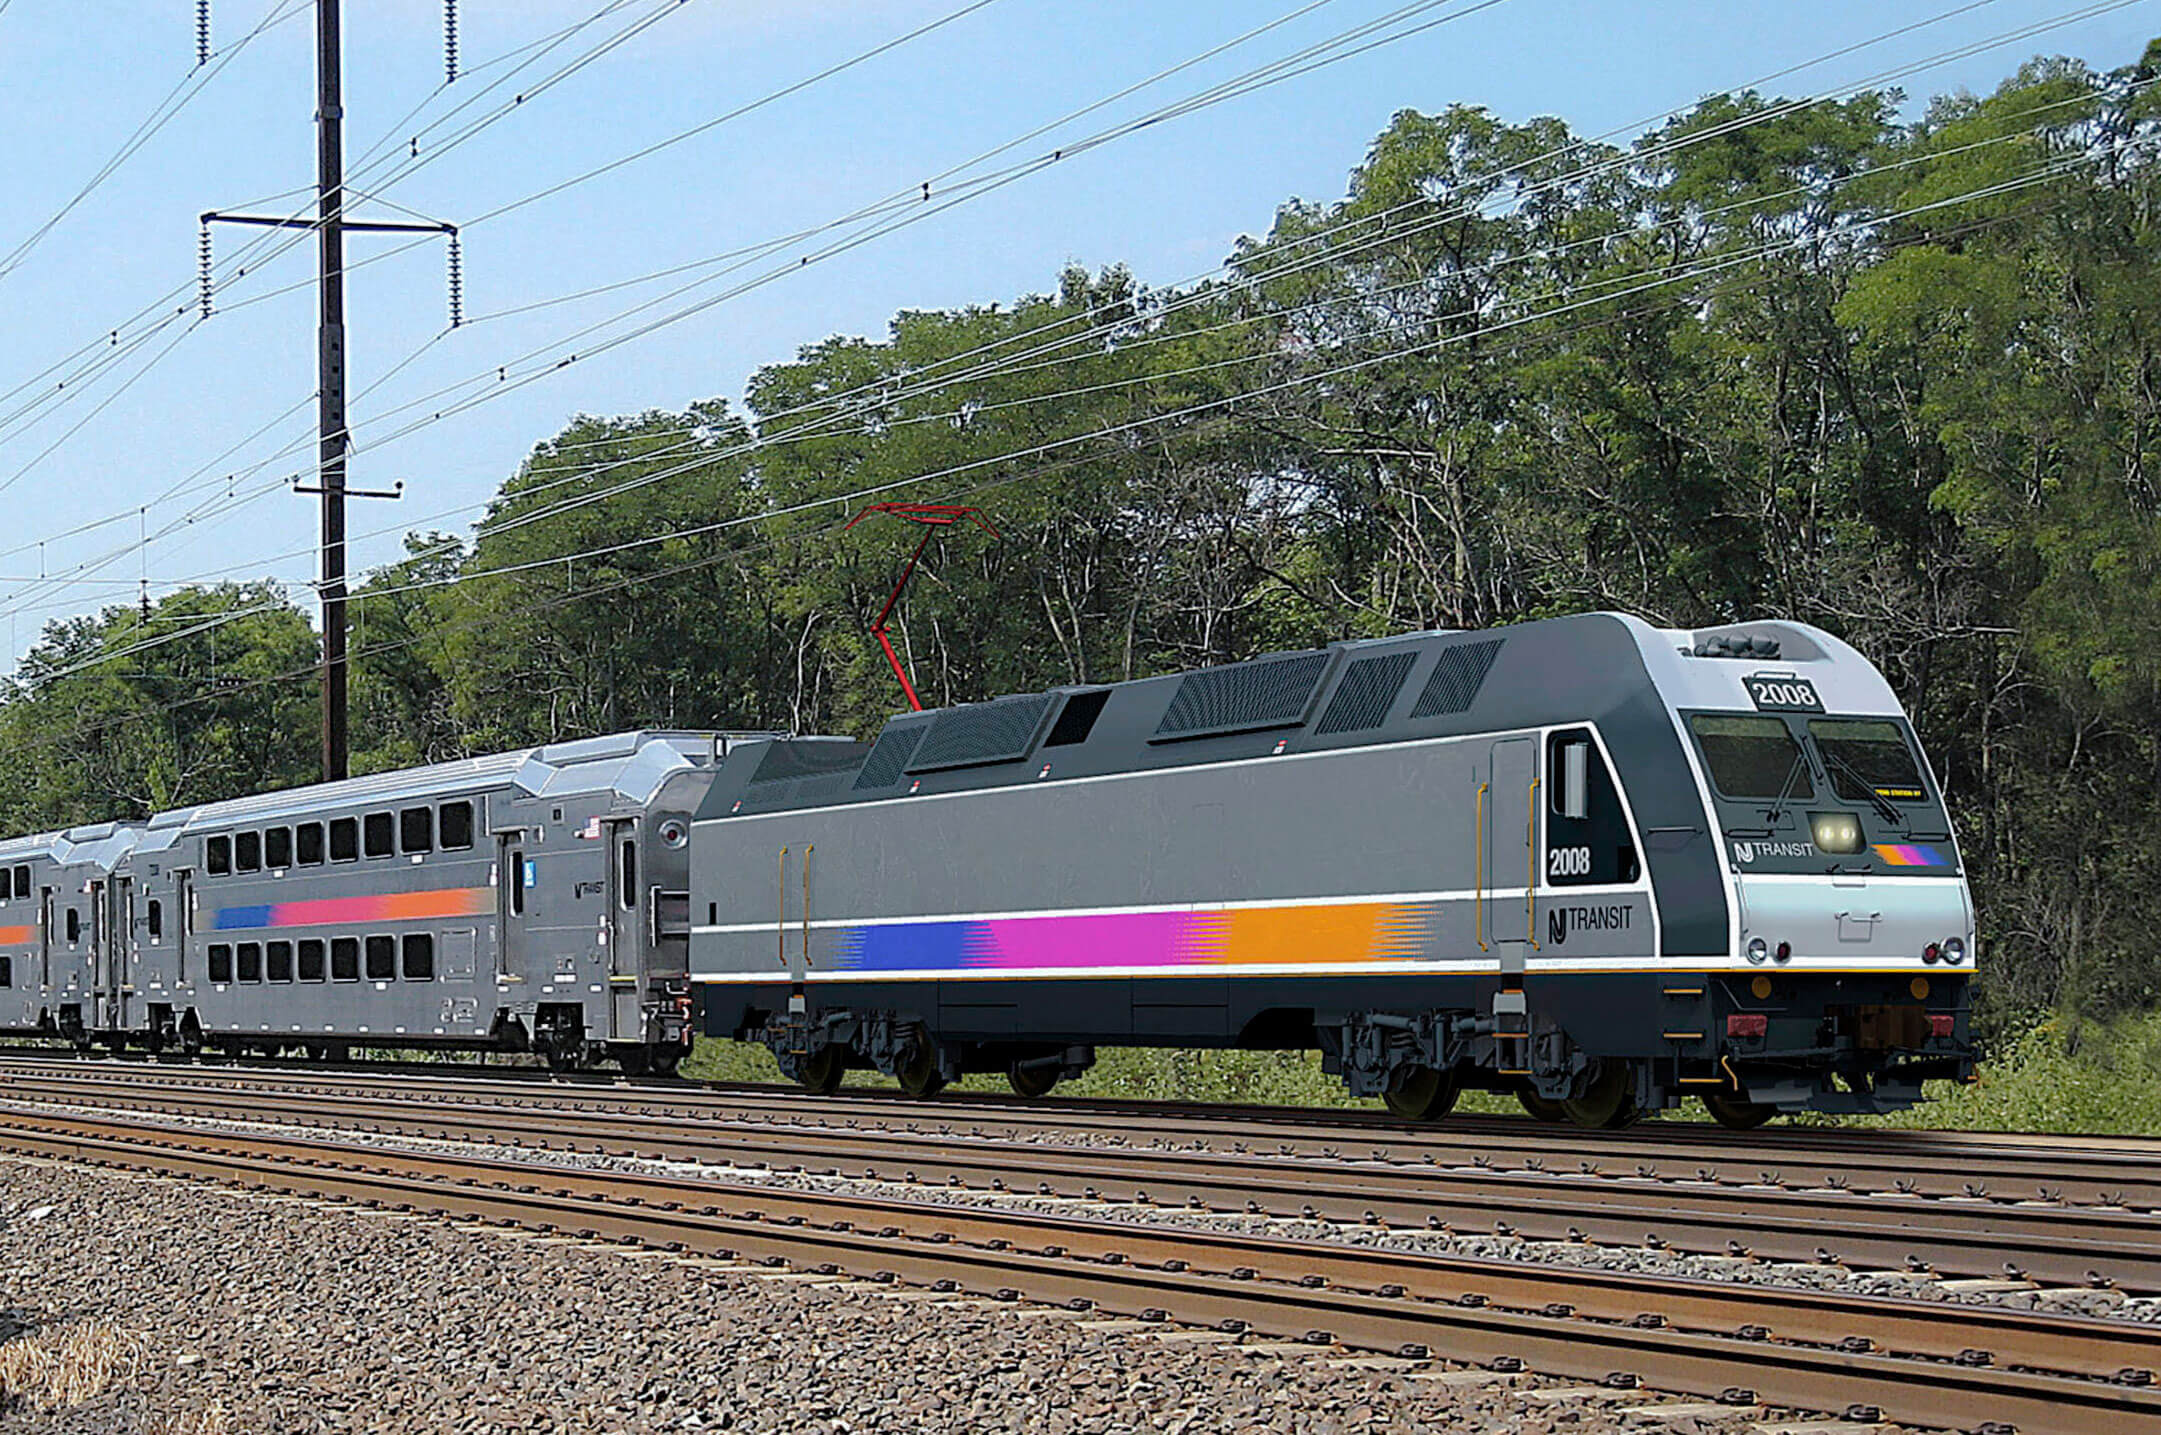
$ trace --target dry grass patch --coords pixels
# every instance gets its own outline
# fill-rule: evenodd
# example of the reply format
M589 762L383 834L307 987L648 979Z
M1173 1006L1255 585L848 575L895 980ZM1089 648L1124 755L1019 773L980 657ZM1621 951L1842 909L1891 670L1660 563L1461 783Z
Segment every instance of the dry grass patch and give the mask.
M147 1435L229 1435L230 1419L222 1404L214 1402L204 1408L182 1415L152 1422L147 1428Z
M141 1367L144 1349L141 1338L104 1323L87 1323L36 1332L0 1345L0 1404L23 1404L45 1412L80 1404L100 1394L116 1379L131 1375Z

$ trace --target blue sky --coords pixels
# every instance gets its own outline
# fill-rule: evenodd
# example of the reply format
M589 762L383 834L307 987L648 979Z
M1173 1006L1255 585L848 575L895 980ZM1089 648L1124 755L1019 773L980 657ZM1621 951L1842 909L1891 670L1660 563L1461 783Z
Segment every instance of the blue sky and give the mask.
M1583 134L1605 133L1953 7L1846 0L1505 0L1401 42L1120 140L393 441L383 437L433 408L386 412L532 352L566 353L565 336L671 287L651 284L505 318L480 317L726 252L833 219L1294 11L1302 0L998 0L863 66L634 165L469 229L464 251L468 326L445 336L443 253L434 243L360 267L348 281L353 388L356 486L406 485L403 501L353 506L355 570L395 558L403 528L461 529L528 451L578 413L615 414L738 395L753 370L834 333L880 334L895 310L995 301L1052 287L1063 264L1127 264L1145 284L1170 285L1205 272L1290 197L1329 201L1394 111L1474 102L1510 119L1556 113ZM224 283L211 321L177 318L119 364L9 422L53 381L33 377L193 279L198 212L239 206L313 181L313 19L305 0L214 0L214 40L228 48L271 14L290 12L225 61L183 109L0 278L0 394L0 451L0 550L0 591L12 663L50 617L75 613L221 572L304 583L315 571L313 501L276 491L224 508L225 473L242 497L312 463L315 334L312 238ZM621 0L618 8L516 82L525 85L642 16L653 22L626 43L383 191L398 206L459 223L680 131L960 8L965 0ZM58 211L194 66L194 6L187 0L0 0L0 157L8 173L0 256ZM465 77L442 91L441 6L431 0L347 4L347 150L354 167L378 138L409 157L408 136L506 70L486 62L591 16L609 0L464 0L460 18ZM1986 91L2034 52L2072 54L2104 68L2132 61L2161 24L2161 5L2142 2L1934 68L1903 82L1915 101L1961 87ZM1330 0L1258 38L1014 153L1027 157L1393 11L1402 0ZM1820 94L1941 52L2074 12L2069 1L1987 0L1963 14L1775 82L1778 94ZM108 582L28 583L66 576L193 511L197 520L94 573ZM387 255L399 241L355 236L348 261ZM222 230L220 258L235 256L256 232ZM359 203L361 217L406 218L398 209ZM118 514L119 522L69 538L65 530Z

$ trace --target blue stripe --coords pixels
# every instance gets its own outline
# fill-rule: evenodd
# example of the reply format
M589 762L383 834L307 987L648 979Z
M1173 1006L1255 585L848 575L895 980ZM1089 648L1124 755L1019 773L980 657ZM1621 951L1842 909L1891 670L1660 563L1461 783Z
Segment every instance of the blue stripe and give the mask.
M263 928L270 926L273 908L271 904L253 906L229 907L217 910L213 929L221 931Z

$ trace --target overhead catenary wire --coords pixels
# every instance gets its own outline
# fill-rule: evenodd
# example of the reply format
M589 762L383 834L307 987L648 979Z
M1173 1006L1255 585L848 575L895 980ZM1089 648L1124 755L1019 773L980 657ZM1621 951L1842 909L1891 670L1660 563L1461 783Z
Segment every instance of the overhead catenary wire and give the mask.
M1975 0L1975 3L1957 7L1951 11L1944 12L1944 15L1932 17L1902 27L1897 31L1891 33L1904 33L1921 26L1935 22L1952 14L1963 13L1970 10L1980 8L1981 4L1985 4L1988 0ZM2105 6L2091 6L2082 11L2076 12L2070 17L2060 17L2052 23L2068 23L2068 18L2075 18L2080 15L2092 12L2096 10L2116 7L2103 5ZM1870 41L1864 41L1856 45L1845 47L1841 51L1832 52L1836 54L1849 53L1853 50L1874 42ZM2014 37L2033 33L2037 27L2029 26L2013 33ZM1818 61L1809 61L1800 66L1788 67L1788 71L1782 71L1777 73L1789 73L1794 69L1805 68L1811 64L1818 63ZM1996 37L1993 41L1980 42L1984 45L1990 43L2006 43L2006 37ZM1956 53L1969 53L1980 46L1969 46ZM1302 236L1301 242L1310 241L1314 236ZM394 438L402 436L402 434L391 436ZM1279 67L1284 62L1276 62ZM1426 23L1439 23L1430 21ZM467 508L473 506L468 504Z
M1370 355L1233 394L979 458L844 493L819 496L751 514L533 560L356 593L356 601L376 600L412 591L458 586L607 556L827 509L845 510L904 489L972 474L993 466L1038 458L1081 444L1092 443L1222 411L1239 404L1300 389L1410 357L1422 355L1613 302L1719 274L1777 255L1820 245L1826 236L1811 233L1756 246L1642 280L1613 294L1579 298L1456 333ZM2088 156L2058 157L2022 175L1854 223L1853 229L1872 229L2024 189L2091 162ZM173 635L164 635L86 660L63 675L142 653L178 639Z

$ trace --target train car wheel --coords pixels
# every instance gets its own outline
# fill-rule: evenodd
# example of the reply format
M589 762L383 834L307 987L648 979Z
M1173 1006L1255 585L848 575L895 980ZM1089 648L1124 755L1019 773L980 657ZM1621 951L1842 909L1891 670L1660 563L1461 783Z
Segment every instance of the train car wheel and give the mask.
M809 1092L816 1095L830 1095L839 1089L847 1068L843 1051L839 1046L827 1045L816 1052L797 1061L795 1078Z
M1419 1121L1437 1121L1448 1115L1456 1103L1459 1088L1451 1073L1424 1066L1408 1068L1383 1095L1384 1105L1391 1114L1401 1119Z
M911 1097L926 1098L936 1095L947 1082L941 1070L936 1045L928 1041L918 1041L911 1045L907 1060L897 1068L894 1074L903 1092Z
M1009 1085L1016 1094L1025 1098L1039 1098L1049 1093L1058 1082L1060 1075L1058 1067L1054 1065L1038 1066L1024 1066L1017 1063L1008 1068Z
M1604 1061L1582 1096L1564 1100L1561 1104L1568 1119L1582 1127L1594 1129L1618 1129L1633 1123L1640 1115L1635 1098L1633 1069L1625 1062Z
M1759 1128L1779 1113L1775 1106L1749 1101L1742 1097L1717 1093L1703 1096L1702 1100L1713 1119L1724 1128L1736 1131L1749 1131Z
M1563 1102L1548 1099L1526 1089L1517 1091L1519 1103L1527 1114L1542 1122L1557 1123L1569 1118Z
M650 1069L654 1076L671 1078L677 1075L685 1052L682 1046L674 1044L664 1044L651 1048Z

